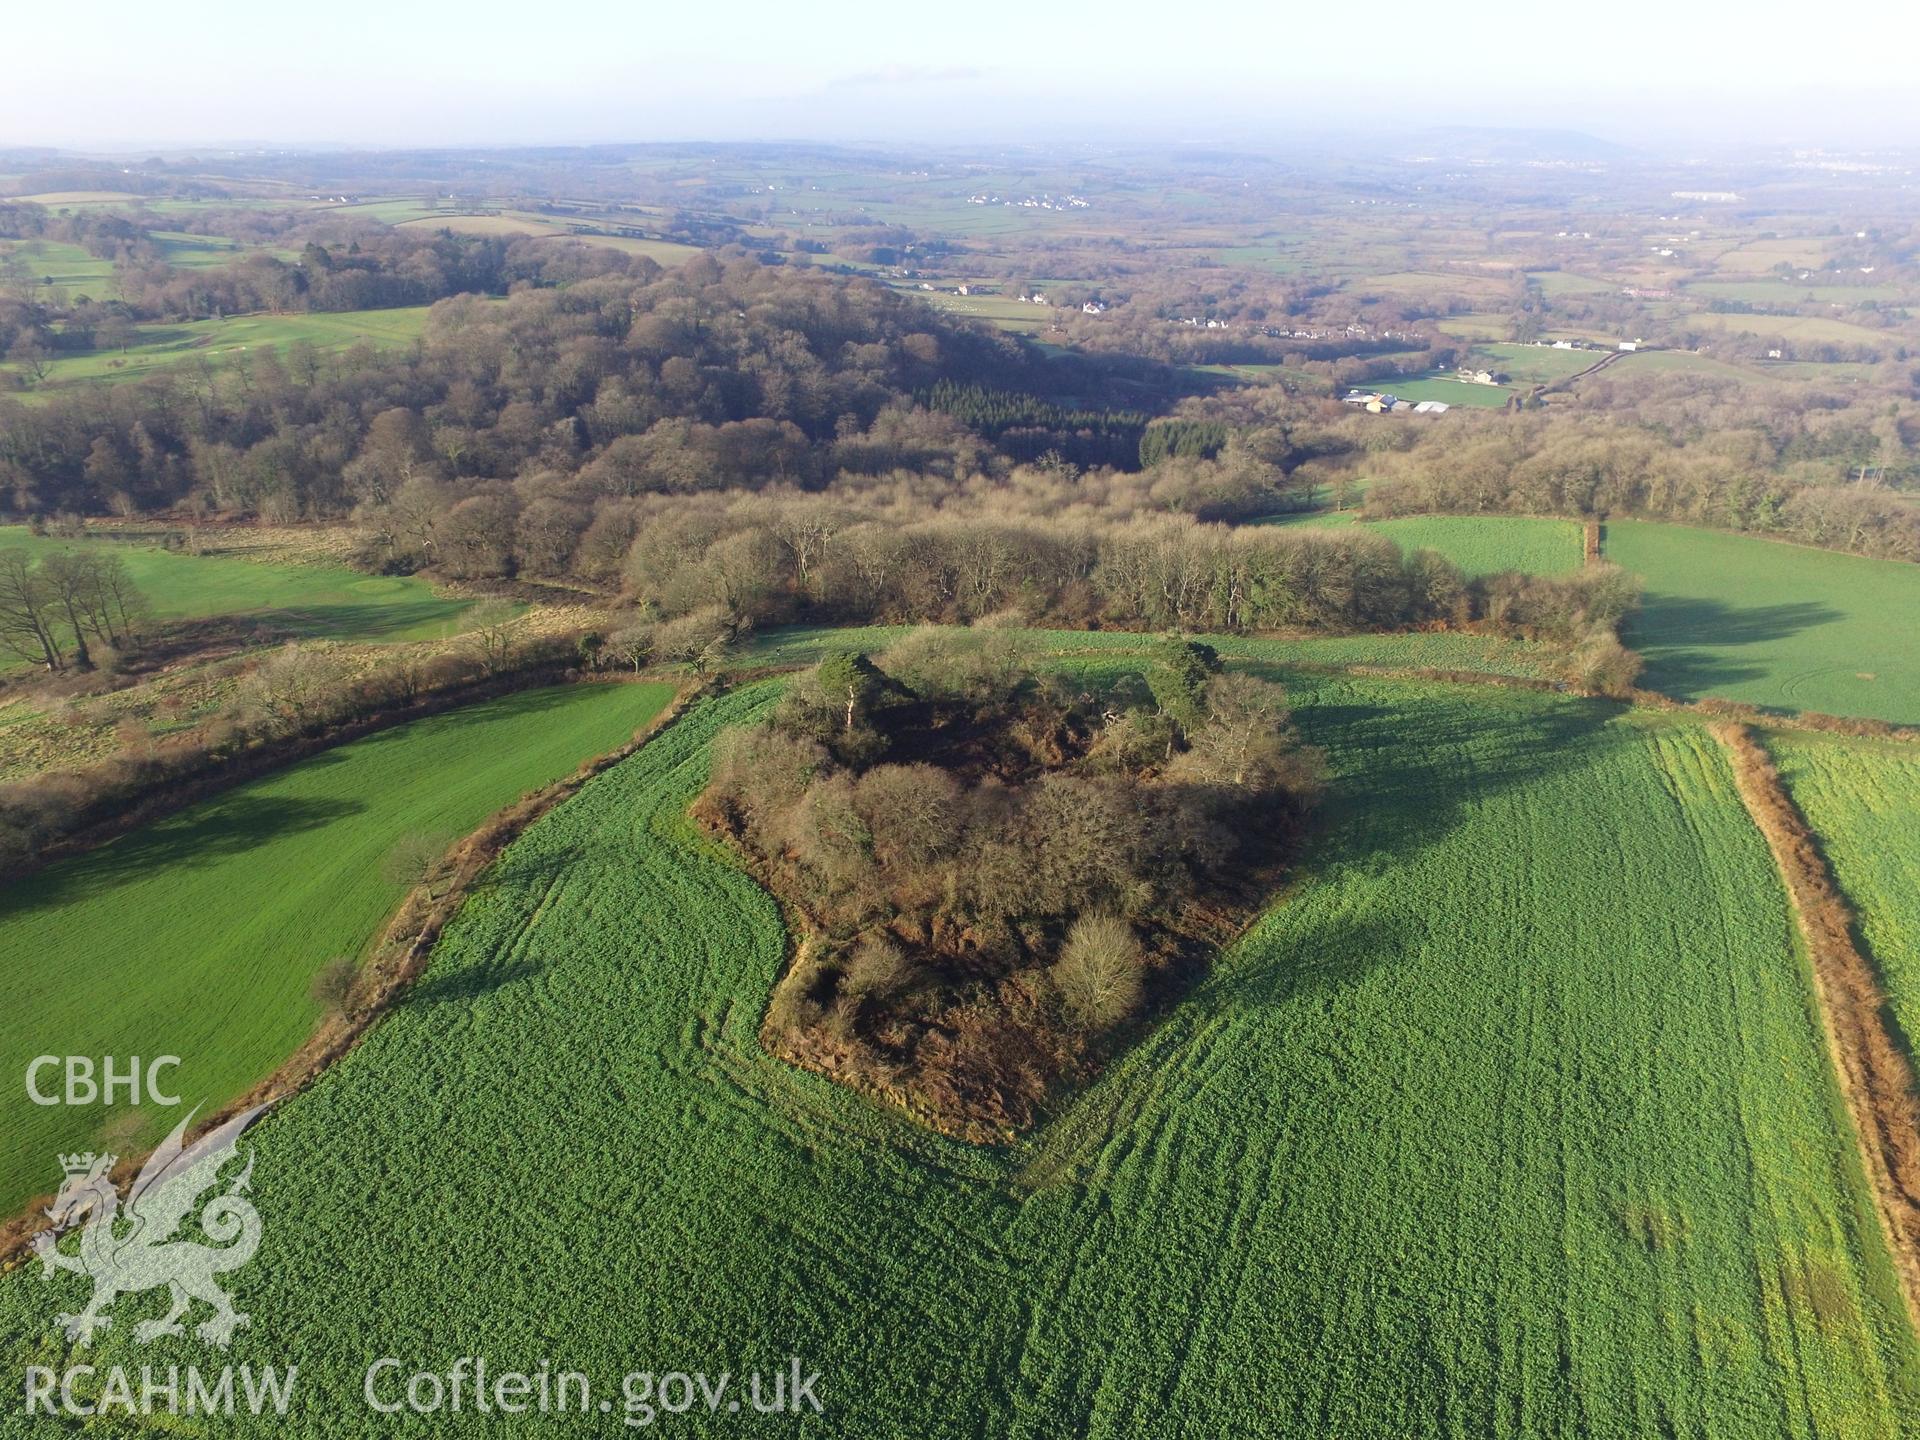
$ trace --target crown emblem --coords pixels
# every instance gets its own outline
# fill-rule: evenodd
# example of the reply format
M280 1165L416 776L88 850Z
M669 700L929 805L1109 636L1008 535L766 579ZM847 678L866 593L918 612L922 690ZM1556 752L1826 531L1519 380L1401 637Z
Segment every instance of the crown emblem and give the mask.
M70 1176L105 1172L111 1169L116 1157L110 1154L97 1155L93 1152L80 1152L71 1154L60 1154L58 1158L63 1171Z

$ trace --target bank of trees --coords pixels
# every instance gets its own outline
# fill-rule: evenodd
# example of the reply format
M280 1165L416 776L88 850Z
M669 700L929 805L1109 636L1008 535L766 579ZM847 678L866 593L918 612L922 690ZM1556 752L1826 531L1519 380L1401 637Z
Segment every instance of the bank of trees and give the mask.
M868 433L883 410L940 379L1022 371L1030 362L1012 341L952 323L883 287L702 255L668 276L646 260L615 256L631 273L594 275L560 286L522 289L497 304L470 295L436 306L418 351L240 356L217 367L187 363L141 383L54 396L35 406L0 399L0 494L16 513L167 509L189 501L220 512L318 518L389 503L398 484L417 477L446 485L446 506L493 484L521 482L532 493L572 488L592 501L637 489L817 481L819 470L794 465L792 434L803 436L813 467L829 447ZM866 465L919 459L909 435L893 455L880 435ZM772 433L724 431L750 421L766 422ZM580 476L623 440L628 444L583 480ZM710 453L738 468L709 474ZM394 410L406 418L381 428L374 422Z
M621 577L640 604L669 618L716 607L748 626L803 620L843 623L969 622L1003 615L1030 624L1206 632L1293 629L1333 631L1467 625L1572 644L1613 627L1636 601L1635 586L1617 567L1599 566L1559 578L1501 575L1468 580L1452 562L1432 551L1407 552L1366 528L1231 527L1148 513L1124 520L957 512L906 518L816 497L712 498L700 503L658 501L635 509Z
M1229 908L1239 881L1284 859L1290 822L1318 791L1318 760L1294 740L1283 690L1246 674L1224 674L1206 647L1170 640L1150 668L1094 696L1034 666L1008 633L916 634L883 655L838 654L798 677L768 723L723 737L700 814L735 840L779 895L809 921L801 956L780 984L767 1023L776 1050L861 1087L908 1097L940 1127L979 1138L1025 1124L1060 1080L1078 1075L1112 1029L1137 1015L1156 986L1165 993L1194 960L1207 924L1184 907L1203 896Z
M59 550L39 554L22 547L0 549L0 649L53 674L70 667L88 671L96 666L96 651L119 652L129 644L148 607L119 555L97 550Z
M874 284L761 264L743 254L699 256L673 273L610 252L543 243L541 264L589 267L560 285L551 270L497 303L466 295L434 306L421 346L400 352L258 354L219 368L190 363L140 383L0 406L0 491L15 512L197 510L278 520L356 516L369 568L474 579L551 578L624 589L668 619L720 605L744 625L782 618L964 620L1010 608L1034 620L1223 629L1485 623L1536 634L1568 634L1589 602L1566 589L1508 604L1432 557L1405 557L1371 538L1239 533L1218 526L1301 506L1369 476L1372 514L1431 511L1652 515L1907 558L1920 555L1920 521L1898 492L1840 483L1865 455L1896 480L1917 421L1898 405L1868 419L1840 404L1771 411L1719 390L1674 387L1601 419L1583 412L1454 418L1418 426L1264 389L1186 400L1135 434L1142 410L1045 399L1063 380L1090 394L1098 374L1035 359L1018 341L959 322ZM1129 439L1140 467L1078 464L1052 444L1028 463L1007 452L1009 436L1072 437L1106 444ZM438 251L408 240L386 258Z
M1365 510L1377 516L1416 513L1500 513L1669 519L1721 529L1767 535L1884 558L1920 560L1920 500L1887 482L1904 476L1912 439L1920 438L1920 417L1893 406L1870 422L1845 410L1815 409L1798 416L1754 411L1735 398L1709 391L1643 408L1643 427L1583 416L1519 416L1476 430L1423 427L1404 448L1377 456ZM1863 483L1848 477L1865 473L1876 477Z

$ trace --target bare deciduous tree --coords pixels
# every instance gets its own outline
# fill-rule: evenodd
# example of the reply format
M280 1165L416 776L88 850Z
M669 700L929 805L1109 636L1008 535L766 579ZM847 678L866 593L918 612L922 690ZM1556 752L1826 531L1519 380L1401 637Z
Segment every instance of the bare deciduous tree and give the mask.
M499 674L510 667L518 648L517 620L518 612L514 606L504 601L487 601L475 607L469 616L472 628L469 633L469 641L488 675Z
M383 863L383 870L388 880L411 887L424 887L430 898L437 898L437 888L446 878L449 868L447 839L425 832L413 832L402 836L387 854Z
M1125 920L1109 912L1097 911L1075 919L1052 973L1070 1015L1086 1028L1108 1028L1137 1009L1143 992L1144 955L1137 937Z

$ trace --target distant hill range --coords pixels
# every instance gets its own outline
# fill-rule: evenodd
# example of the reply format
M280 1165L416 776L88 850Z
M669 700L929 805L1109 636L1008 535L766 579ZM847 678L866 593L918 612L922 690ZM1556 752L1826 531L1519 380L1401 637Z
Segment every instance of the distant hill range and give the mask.
M1458 159L1530 161L1598 161L1628 158L1638 153L1631 148L1576 130L1511 128L1454 125L1409 132L1405 143L1419 150Z

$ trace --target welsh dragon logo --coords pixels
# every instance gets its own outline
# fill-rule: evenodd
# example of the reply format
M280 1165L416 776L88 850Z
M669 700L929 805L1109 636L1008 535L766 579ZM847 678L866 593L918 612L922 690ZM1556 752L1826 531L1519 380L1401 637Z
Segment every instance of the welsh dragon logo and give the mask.
M186 1332L181 1322L196 1299L212 1306L216 1312L195 1328L200 1339L225 1348L236 1328L250 1323L248 1315L236 1312L215 1277L244 1265L258 1249L262 1222L247 1196L253 1158L198 1210L198 1229L213 1245L181 1234L201 1195L220 1182L220 1171L236 1158L239 1136L266 1107L261 1106L223 1122L189 1147L182 1143L192 1117L191 1113L154 1152L130 1187L123 1210L110 1175L116 1156L86 1153L59 1157L66 1179L47 1215L53 1227L35 1237L34 1248L49 1280L61 1269L91 1278L95 1291L81 1312L60 1314L55 1320L68 1339L84 1345L113 1322L106 1312L117 1296L168 1287L172 1304L165 1317L136 1324L133 1336L141 1343ZM60 1236L84 1219L76 1254L59 1249Z

